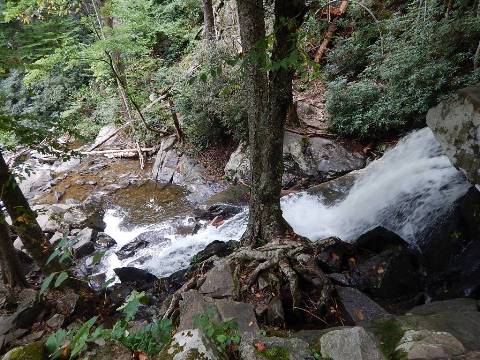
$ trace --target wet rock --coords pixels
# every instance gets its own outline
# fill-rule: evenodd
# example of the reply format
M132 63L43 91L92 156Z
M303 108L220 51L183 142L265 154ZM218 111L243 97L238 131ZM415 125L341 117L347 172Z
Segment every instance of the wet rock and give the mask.
M16 348L11 350L2 357L2 360L43 360L47 355L44 346L43 342L37 342L31 344Z
M342 144L328 139L320 138L312 138L304 137L300 135L286 132L284 139L284 147L283 151L284 159L284 174L283 183L285 184L306 178L316 181L325 181L342 175L351 171L365 167L365 160L364 155L347 150ZM232 155L225 168L225 173L228 178L238 180L248 180L250 175L248 152L247 147L242 143Z
M73 250L76 258L79 259L91 254L96 251L95 250L95 245L92 241L84 239L77 239L75 244L73 246Z
M358 264L354 270L352 275L355 284L363 290L367 292L377 299L386 299L395 300L410 299L424 290L424 283L423 278L416 254L409 250L387 250L377 255L372 256Z
M427 330L411 330L406 331L395 351L398 353L402 353L407 359L429 360L430 359L449 359L455 356L461 355L465 353L465 347L456 338L447 332L439 332Z
M429 274L429 295L434 299L439 300L447 298L480 296L480 264L478 260L480 253L480 208L480 192L473 187L464 196L457 200L448 214L435 220L432 228L418 244L425 259L425 263Z
M352 327L354 328L349 328L331 331L321 337L320 341L321 345L321 353L324 358L328 358L334 360L344 360L348 359L355 360L383 360L384 358L378 349L373 337L369 334L361 327Z
M237 214L238 214L243 211L243 207L222 203L212 205L208 208L208 212L209 212L212 219L215 217L220 216L225 220L232 217Z
M186 276L187 270L183 269L176 272L172 274L168 277L160 279L157 286L157 293L159 297L160 301L164 301L168 296L172 294L183 286L187 280Z
M158 357L161 359L184 360L197 359L220 360L227 360L228 356L214 343L204 335L197 329L187 329L178 332L174 335L170 344L162 350Z
M250 189L246 186L242 184L237 184L235 185L231 185L226 189L220 192L213 195L207 200L207 204L211 205L219 203L223 203L235 205L239 206L243 206L248 204Z
M370 230L359 237L354 243L359 247L373 252L378 254L386 250L399 250L403 249L408 248L408 243L399 236L393 232L380 226L378 226Z
M104 211L102 209L85 206L72 206L63 214L63 223L69 226L70 229L76 229L91 228L97 231L104 231L106 225L103 220L104 215Z
M458 91L455 95L441 102L435 107L429 110L427 114L427 124L431 129L447 155L454 166L461 169L473 184L480 184L480 114L479 110L480 102L480 85L476 85Z
M239 351L241 360L265 360L263 359L302 360L313 358L306 342L297 338L264 337L260 338L244 339L240 345ZM260 343L264 347L263 351L259 352L256 345Z
M152 288L157 280L157 277L150 273L142 269L131 267L123 267L114 269L115 274L119 277L120 281L123 283L135 284L136 288L140 290L147 290Z
M349 318L352 323L359 324L359 323L388 315L388 313L382 307L360 291L356 289L348 287L338 287L336 290L339 301L345 313Z
M206 274L206 278L199 290L202 294L207 295L214 298L221 298L230 297L234 296L235 292L233 277L231 268L229 262L222 262L213 268Z
M191 264L200 263L208 259L213 256L221 257L225 257L231 254L240 244L236 241L231 241L225 242L217 240L208 245L201 251L195 255L193 260Z
M96 244L102 248L107 249L112 247L116 245L117 243L112 237L103 232L99 232L97 235L95 242Z
M318 254L315 259L322 270L328 273L350 270L354 267L358 260L358 250L354 245L345 242L337 238L333 237L323 240L318 246Z
M328 206L334 205L345 199L356 180L360 174L361 170L353 171L347 174L332 180L324 182L318 185L310 187L305 191L309 194L317 196L321 198L323 203Z
M120 260L123 260L130 257L134 256L138 250L146 248L150 244L151 240L156 232L148 232L139 235L135 239L123 246L122 246L120 250L116 252L116 254Z

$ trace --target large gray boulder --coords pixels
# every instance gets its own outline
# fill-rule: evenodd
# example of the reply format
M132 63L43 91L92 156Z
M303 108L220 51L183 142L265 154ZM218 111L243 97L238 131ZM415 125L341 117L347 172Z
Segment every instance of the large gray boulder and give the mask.
M435 107L429 110L427 117L427 123L449 158L454 165L462 170L469 180L474 184L480 184L480 85L461 89L453 96L447 100L443 101Z
M395 351L398 353L402 353L405 358L409 360L448 359L465 353L465 349L461 342L457 340L454 336L447 332L442 332L426 330L410 330L405 332L400 342Z
M360 169L365 166L365 158L362 154L351 151L338 142L328 139L318 137L316 138L309 138L294 133L286 132L284 138L284 146L283 150L285 171L283 181L284 185L305 178L315 181L326 181L342 175L354 170ZM250 175L249 159L247 146L242 143L232 155L225 168L225 173L228 178L235 180L248 180Z
M189 199L196 202L207 198L213 192L210 188L206 179L206 170L203 165L191 158L176 147L176 139L173 135L164 139L156 156L152 171L153 180L162 183L172 183L177 185L186 187L192 194Z
M324 335L322 337L320 341L321 345L321 354L324 358L328 358L334 360L383 360L384 358L378 349L376 344L374 338L361 327L354 327L331 331Z

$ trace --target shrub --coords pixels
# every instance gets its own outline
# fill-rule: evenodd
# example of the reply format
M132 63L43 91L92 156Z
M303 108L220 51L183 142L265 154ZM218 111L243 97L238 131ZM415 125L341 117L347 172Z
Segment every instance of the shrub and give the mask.
M391 131L398 131L424 121L424 116L428 109L457 89L477 81L480 74L473 71L473 59L480 34L480 26L473 7L465 7L465 1L457 3L455 8L448 8L443 3L433 2L426 8L413 5L404 10L387 16L377 24L371 24L354 30L350 37L340 40L335 48L329 55L326 70L329 81L327 85L327 109L331 115L330 122L331 128L340 135L368 138L380 137Z
M232 137L237 140L245 139L247 132L245 102L242 87L240 65L236 64L233 57L225 47L218 44L215 48L208 49L201 47L198 51L194 60L198 65L193 73L178 84L175 102L178 110L183 116L184 129L189 139L197 148L202 149L227 137Z

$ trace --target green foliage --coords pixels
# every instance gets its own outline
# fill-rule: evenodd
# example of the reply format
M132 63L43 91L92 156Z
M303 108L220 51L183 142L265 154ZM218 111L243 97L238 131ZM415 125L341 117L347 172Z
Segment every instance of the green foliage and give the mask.
M242 140L246 138L247 132L245 98L242 87L241 69L236 58L230 54L230 50L220 45L209 48L199 47L194 62L199 64L194 73L185 78L176 85L176 92L175 101L177 109L183 116L184 128L189 140L199 149L205 148L212 144L216 143L229 136L237 140Z
M98 318L97 316L92 318L75 329L67 331L61 329L50 335L46 342L46 346L51 358L56 359L60 357L64 354L69 354L69 359L74 359L87 349L88 343L96 343L100 344L106 340L118 341L128 348L132 350L143 352L150 356L154 356L158 354L167 343L171 341L172 324L171 320L157 320L133 331L130 327L129 322L135 317L140 305L146 301L146 294L133 291L122 306L118 310L124 314L125 318L115 323L112 329L106 329L100 326L94 329L94 325Z
M224 350L227 346L238 345L240 342L241 338L238 332L238 324L233 318L219 323L214 320L214 309L209 307L207 313L199 315L194 318L194 325L200 329L206 336L216 342Z
M476 9L470 1L459 1L450 7L439 1L432 1L425 7L418 4L400 8L384 9L379 13L385 17L378 22L374 22L369 14L362 9L353 5L350 22L359 18L359 12L363 11L363 18L354 27L353 33L348 37L339 40L329 55L326 70L329 81L327 85L327 109L331 115L331 128L341 135L371 138L383 136L387 132L401 130L417 122L423 122L425 113L440 100L455 90L478 80L480 74L473 72L474 55L480 34L480 20L476 15Z

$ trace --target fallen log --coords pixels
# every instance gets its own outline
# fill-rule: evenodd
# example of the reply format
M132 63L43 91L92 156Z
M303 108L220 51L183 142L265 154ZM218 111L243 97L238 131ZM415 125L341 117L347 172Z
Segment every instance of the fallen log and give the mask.
M105 150L93 151L89 151L79 152L83 155L105 155L119 153L129 153L134 152L138 154L138 149L142 152L151 152L157 149L155 148L157 147L152 147L148 148L142 148L136 149L138 148L128 149L113 149Z

